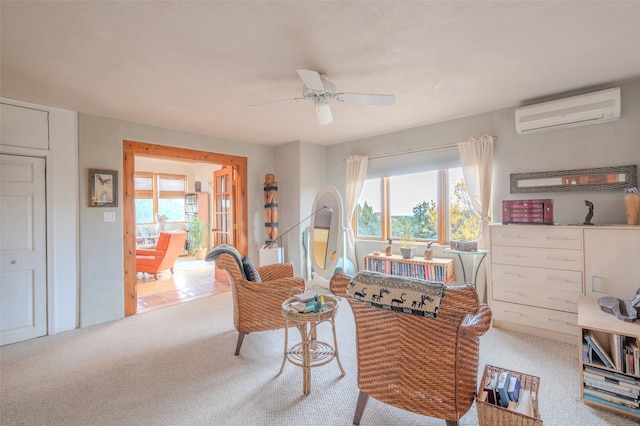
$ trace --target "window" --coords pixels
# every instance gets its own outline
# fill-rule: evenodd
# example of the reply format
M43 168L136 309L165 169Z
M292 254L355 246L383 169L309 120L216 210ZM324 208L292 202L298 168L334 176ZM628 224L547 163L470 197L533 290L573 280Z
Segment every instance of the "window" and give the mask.
M184 211L184 198L186 191L186 176L182 175L177 175L146 172L136 172L134 176L135 198L135 205L136 223L155 223L155 215L159 213L167 216L167 222L181 222L185 220Z
M355 229L359 239L398 239L409 228L417 241L434 241L445 245L450 239L477 240L480 221L473 208L466 190L461 167L365 180L362 193L358 202Z

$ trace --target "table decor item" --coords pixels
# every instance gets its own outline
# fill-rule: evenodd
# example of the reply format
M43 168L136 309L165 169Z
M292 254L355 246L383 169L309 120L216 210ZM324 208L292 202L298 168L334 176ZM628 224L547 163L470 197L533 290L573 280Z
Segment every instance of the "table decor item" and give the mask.
M403 259L411 259L415 256L415 252L416 244L415 239L408 224L401 238L401 248L400 248Z
M630 225L638 225L639 221L640 211L640 193L638 193L638 190L635 186L630 188L625 188L625 198L624 196L625 203L627 222Z

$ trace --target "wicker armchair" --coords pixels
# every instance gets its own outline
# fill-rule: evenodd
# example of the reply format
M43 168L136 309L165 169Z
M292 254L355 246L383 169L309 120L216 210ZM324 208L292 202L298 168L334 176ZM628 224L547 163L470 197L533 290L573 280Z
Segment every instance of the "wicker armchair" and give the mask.
M457 425L459 420L471 407L475 396L478 370L479 336L485 333L490 326L491 312L487 305L479 303L477 294L471 286L451 286L446 288L435 320L379 308L350 297L346 291L351 279L349 275L337 274L331 279L330 286L333 293L347 298L353 311L356 327L356 335L359 394L353 424L358 425L367 403L369 396L390 405L427 416L445 419L447 425Z
M282 314L282 303L294 294L304 291L305 286L304 278L293 277L293 268L291 264L274 264L256 268L261 278L261 282L250 281L246 279L237 262L231 254L219 254L215 260L217 267L227 273L232 291L234 307L234 325L239 334L235 354L239 355L244 338L248 333L285 328L285 321Z

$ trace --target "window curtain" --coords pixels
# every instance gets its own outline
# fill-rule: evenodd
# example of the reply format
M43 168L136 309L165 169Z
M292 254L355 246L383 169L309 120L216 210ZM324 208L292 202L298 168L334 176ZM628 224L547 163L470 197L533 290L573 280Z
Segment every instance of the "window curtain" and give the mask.
M354 231L352 227L352 217L356 210L358 200L360 196L367 173L368 160L368 156L352 155L346 159L345 194L344 218L346 233L346 250L345 257L353 262L354 266L357 272L357 260L355 250L355 238Z
M464 142L458 143L463 174L469 196L476 213L481 217L481 221L478 239L478 248L485 249L487 226L491 221L489 214L491 206L493 166L493 146L495 137L487 134L478 138L472 138ZM476 282L476 289L481 300L486 302L486 274L484 269L478 275L478 282ZM477 270L479 266L480 256L473 256L474 261L473 270Z

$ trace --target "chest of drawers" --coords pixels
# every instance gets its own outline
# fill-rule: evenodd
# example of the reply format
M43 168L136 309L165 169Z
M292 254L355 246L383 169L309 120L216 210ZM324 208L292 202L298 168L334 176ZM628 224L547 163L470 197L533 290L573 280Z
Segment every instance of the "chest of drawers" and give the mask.
M494 319L494 325L517 329L524 327L535 334L566 340L562 335L575 335L577 331L578 300L583 293L583 241L582 230L578 228L563 228L547 226L509 226L491 226L491 265L489 297Z

